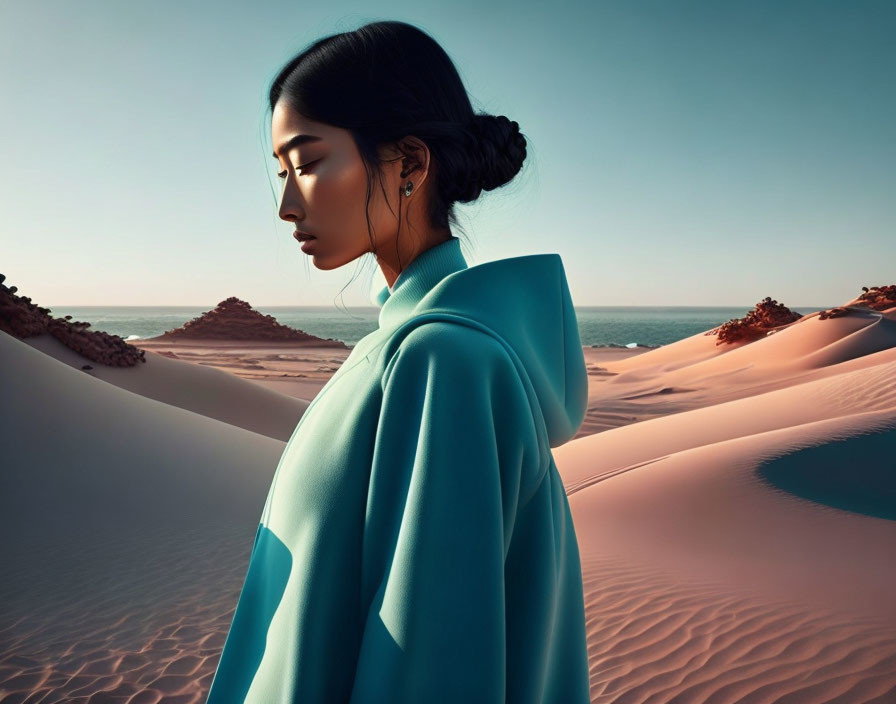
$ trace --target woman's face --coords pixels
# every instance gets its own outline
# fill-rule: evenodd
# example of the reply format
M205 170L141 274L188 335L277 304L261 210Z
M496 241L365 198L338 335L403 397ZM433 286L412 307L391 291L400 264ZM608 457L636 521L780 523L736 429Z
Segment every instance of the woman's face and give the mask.
M272 111L272 138L282 186L279 215L299 230L315 236L308 244L301 242L304 251L311 256L316 268L328 270L340 267L371 251L371 236L378 251L394 241L397 234L401 159L385 164L383 170L383 190L375 179L371 188L369 213L371 230L368 234L367 201L367 173L350 131L305 118L280 100Z

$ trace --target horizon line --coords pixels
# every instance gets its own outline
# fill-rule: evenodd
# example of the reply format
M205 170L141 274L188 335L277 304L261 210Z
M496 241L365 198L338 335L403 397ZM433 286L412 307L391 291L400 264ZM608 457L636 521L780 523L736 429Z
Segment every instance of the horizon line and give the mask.
M753 308L758 304L715 304L711 305L675 304L578 304L574 303L573 308L739 308L744 307ZM56 308L201 308L212 309L217 308L217 304L85 304L45 305L39 306L52 310ZM332 308L339 311L341 307L322 304L306 304L302 305L288 304L250 304L252 308ZM815 310L822 310L845 305L841 303L834 305L822 306L795 304L784 304L789 308L811 308ZM370 305L347 305L343 308L364 309L379 309L381 306Z

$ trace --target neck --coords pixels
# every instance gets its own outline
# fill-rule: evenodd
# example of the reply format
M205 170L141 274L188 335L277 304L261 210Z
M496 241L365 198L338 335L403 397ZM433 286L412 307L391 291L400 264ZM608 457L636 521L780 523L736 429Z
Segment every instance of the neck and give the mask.
M376 304L381 306L379 321L380 328L392 328L412 314L419 301L446 277L468 267L460 248L460 241L453 236L447 240L421 253L413 262L409 264L391 287L383 287L377 295Z
M450 230L432 231L415 243L404 241L395 243L376 253L377 260L386 281L390 289L394 286L395 282L400 275L409 265L415 259L421 254L435 246L446 242L453 237Z

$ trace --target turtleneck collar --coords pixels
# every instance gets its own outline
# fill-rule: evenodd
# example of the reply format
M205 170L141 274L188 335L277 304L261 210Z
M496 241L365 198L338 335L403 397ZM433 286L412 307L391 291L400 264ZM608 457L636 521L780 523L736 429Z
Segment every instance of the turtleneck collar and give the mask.
M379 328L391 328L406 319L423 296L445 277L468 266L461 252L459 238L453 237L432 247L417 255L398 276L392 287L384 286L375 297L374 301L381 306L379 317Z

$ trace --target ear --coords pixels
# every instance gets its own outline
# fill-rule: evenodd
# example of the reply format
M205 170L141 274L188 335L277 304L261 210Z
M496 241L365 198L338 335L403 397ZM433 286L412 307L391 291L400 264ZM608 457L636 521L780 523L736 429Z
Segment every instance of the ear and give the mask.
M409 136L403 138L398 142L397 147L404 156L401 160L402 169L399 175L404 185L409 179L414 185L414 190L419 191L426 179L430 170L431 158L429 147L417 137Z

